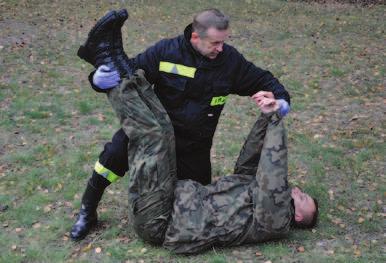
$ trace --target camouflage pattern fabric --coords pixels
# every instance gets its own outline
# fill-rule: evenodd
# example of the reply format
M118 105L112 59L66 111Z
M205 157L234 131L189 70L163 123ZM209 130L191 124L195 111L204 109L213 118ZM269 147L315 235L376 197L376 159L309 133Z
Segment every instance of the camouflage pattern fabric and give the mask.
M153 88L145 78L143 70L139 70L129 79L123 79L121 84L108 92L108 98L118 116L123 129L129 138L128 150L129 176L128 196L129 202L129 217L133 221L135 230L140 237L147 241L157 244L161 244L164 238L164 233L168 224L172 206L176 178L176 163L174 137L174 131L169 118L162 105L154 93Z
M243 174L237 174L223 177L211 185L204 186L192 181L178 181L175 192L175 198L171 222L166 232L164 246L174 252L186 254L195 253L216 246L231 246L254 242L260 242L283 237L288 232L293 212L291 202L290 191L287 181L287 146L286 135L282 120L275 114L269 116L264 114L259 118L251 131L236 163L235 171Z
M128 146L129 164L129 215L134 223L134 228L138 235L146 241L161 245L175 252L187 254L196 253L214 246L229 246L252 242L259 242L282 237L288 232L293 212L287 178L287 143L283 121L275 114L261 116L252 129L243 147L235 167L236 174L224 177L212 184L205 186L191 180L183 180L176 182L176 169L173 127L164 109L153 91L152 87L143 76L143 71L139 71L128 80L124 79L119 87L112 89L108 94L109 99L120 120L122 126L130 141Z

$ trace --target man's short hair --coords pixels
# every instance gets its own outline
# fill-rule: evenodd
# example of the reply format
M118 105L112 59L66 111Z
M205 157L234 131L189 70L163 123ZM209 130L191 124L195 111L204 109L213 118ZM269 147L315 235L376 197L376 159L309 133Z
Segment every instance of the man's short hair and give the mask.
M213 8L209 9L207 9L195 15L193 21L193 31L197 33L201 38L205 37L209 28L213 27L218 30L224 30L228 29L229 25L229 18L223 13L217 9Z
M305 217L302 221L298 221L298 223L293 217L293 227L301 229L306 229L313 228L317 225L318 219L319 210L318 207L318 203L317 199L313 198L312 198L314 202L315 206L315 210L312 216L308 217Z

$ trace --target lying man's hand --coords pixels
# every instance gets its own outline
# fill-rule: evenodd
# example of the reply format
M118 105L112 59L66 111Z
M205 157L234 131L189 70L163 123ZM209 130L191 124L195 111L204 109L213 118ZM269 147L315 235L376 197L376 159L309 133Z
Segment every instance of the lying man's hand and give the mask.
M283 99L281 99L275 100L274 96L272 92L264 91L260 91L255 94L252 97L257 105L261 110L262 112L266 113L270 112L275 111L277 110L280 116L283 117L287 115L289 113L290 109L288 102ZM272 101L274 100L275 102Z
M93 84L99 88L102 89L109 89L113 88L119 84L121 80L119 73L115 70L111 70L108 66L104 65L100 65L94 74L93 79Z

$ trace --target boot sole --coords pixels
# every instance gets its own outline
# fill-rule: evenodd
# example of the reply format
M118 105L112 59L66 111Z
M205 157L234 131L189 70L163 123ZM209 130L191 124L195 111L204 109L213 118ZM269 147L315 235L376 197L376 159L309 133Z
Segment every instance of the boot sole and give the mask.
M88 62L91 60L89 55L87 46L92 35L94 35L100 28L105 22L111 19L116 20L118 16L116 11L109 11L107 14L97 21L97 22L88 34L88 37L86 41L83 45L81 45L77 52L78 57L87 61Z

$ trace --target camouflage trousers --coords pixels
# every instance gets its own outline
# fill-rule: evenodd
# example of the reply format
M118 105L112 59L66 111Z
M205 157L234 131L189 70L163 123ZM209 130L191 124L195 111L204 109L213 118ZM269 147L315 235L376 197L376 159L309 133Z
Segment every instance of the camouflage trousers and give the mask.
M145 79L142 71L138 71L130 80L124 79L120 86L108 92L109 99L120 120L123 129L130 139L128 147L129 165L129 215L134 223L134 229L140 237L149 242L159 244L177 253L195 253L214 246L229 246L252 242L259 242L281 237L288 231L293 211L290 202L290 192L287 181L287 151L285 130L282 120L275 114L261 116L254 125L242 149L235 167L235 175L225 176L210 185L204 186L191 180L176 180L175 146L173 128L167 114L153 91L152 87Z
M139 70L129 79L124 79L120 85L108 92L108 98L119 118L122 128L130 139L128 146L129 180L128 192L129 206L129 216L133 222L136 233L145 240L157 244L161 244L168 224L174 198L174 190L176 179L176 164L174 132L170 119L158 98L155 94L152 85L145 79L143 70Z

